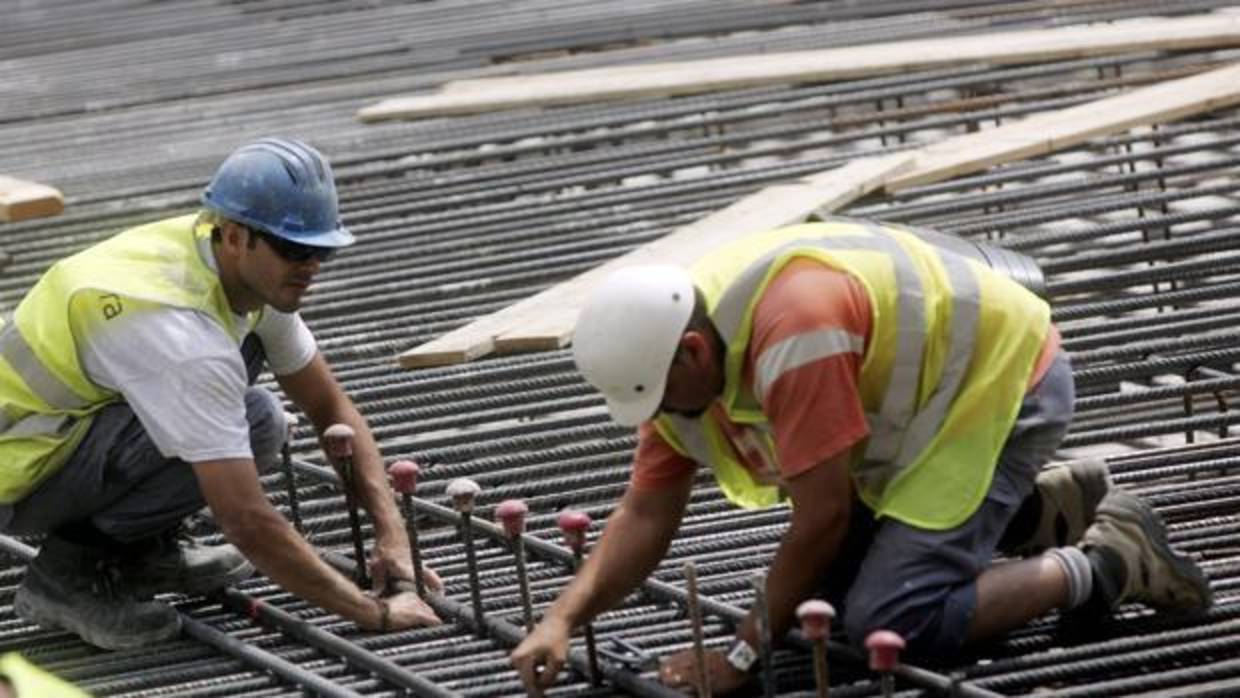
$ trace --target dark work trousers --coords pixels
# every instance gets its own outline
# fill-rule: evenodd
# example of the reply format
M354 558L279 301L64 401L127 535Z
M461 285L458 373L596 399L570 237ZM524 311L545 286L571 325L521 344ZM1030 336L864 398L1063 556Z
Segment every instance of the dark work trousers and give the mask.
M124 545L153 536L176 526L181 519L206 505L191 466L182 460L162 456L127 403L119 402L107 406L96 414L86 436L65 465L28 495L10 505L0 506L0 530L15 534L46 534L71 524L89 524L105 536ZM250 335L241 347L251 385L245 395L246 416L250 427L251 448L261 471L276 464L287 433L283 408L277 397L268 390L252 385L265 361L262 348L255 335Z

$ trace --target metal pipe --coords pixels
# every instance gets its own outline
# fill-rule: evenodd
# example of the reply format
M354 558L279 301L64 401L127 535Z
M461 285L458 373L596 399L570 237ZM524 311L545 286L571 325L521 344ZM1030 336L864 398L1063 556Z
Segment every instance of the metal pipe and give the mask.
M257 621L269 622L284 632L320 649L342 658L351 664L397 686L402 687L423 698L457 698L460 694L445 689L429 681L385 658L302 620L270 604L232 588L227 588L219 595L226 606Z

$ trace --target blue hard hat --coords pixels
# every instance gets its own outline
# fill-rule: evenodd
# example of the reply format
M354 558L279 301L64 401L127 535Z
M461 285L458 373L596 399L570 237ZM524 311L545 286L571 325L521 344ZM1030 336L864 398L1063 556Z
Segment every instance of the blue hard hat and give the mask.
M314 148L300 141L281 138L264 138L236 149L219 167L200 199L204 207L225 217L297 243L322 247L342 247L354 243L354 238L339 220L337 194L331 168L326 159Z

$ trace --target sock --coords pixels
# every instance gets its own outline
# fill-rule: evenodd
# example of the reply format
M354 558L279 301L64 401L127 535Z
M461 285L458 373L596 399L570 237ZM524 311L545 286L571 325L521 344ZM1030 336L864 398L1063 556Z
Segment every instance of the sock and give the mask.
M1065 609L1075 609L1085 604L1094 594L1094 574L1091 562L1086 553L1077 547L1062 547L1049 550L1045 553L1058 563L1064 571L1068 581L1068 601Z
M1092 612L1103 614L1108 613L1119 605L1127 580L1127 569L1123 559L1120 555L1107 547L1091 546L1083 551L1089 561L1093 580L1093 592L1085 606Z

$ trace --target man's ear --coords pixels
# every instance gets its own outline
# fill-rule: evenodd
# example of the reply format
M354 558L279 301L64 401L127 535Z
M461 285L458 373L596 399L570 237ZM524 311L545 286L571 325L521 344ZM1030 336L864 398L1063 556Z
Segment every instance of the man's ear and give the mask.
M688 330L682 336L677 351L675 359L681 363L700 363L704 360L708 344L705 336L700 332L693 330Z

